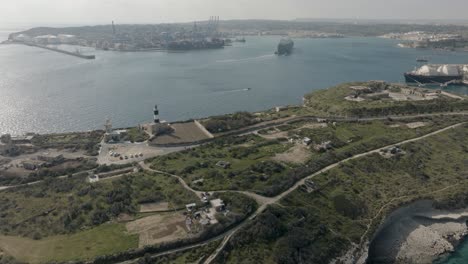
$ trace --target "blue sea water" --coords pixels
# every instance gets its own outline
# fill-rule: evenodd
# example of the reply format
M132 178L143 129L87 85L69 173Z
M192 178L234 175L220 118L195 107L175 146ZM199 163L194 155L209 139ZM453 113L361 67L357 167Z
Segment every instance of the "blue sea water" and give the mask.
M304 94L315 90L350 81L383 80L394 82L403 82L403 73L414 68L418 57L428 57L432 63L468 63L468 53L460 52L433 51L398 48L394 40L374 38L316 39L295 39L296 50L292 56L280 57L272 55L280 37L249 37L246 44L238 43L220 50L210 50L181 53L149 52L133 52L123 53L82 48L82 52L96 55L96 60L86 60L46 50L20 45L0 45L0 133L20 134L27 132L51 132L78 131L101 128L108 117L116 127L132 126L151 120L154 103L159 105L161 118L170 121L197 118L243 110L254 111L268 109L278 105L299 104ZM451 91L468 94L467 87L450 87ZM7 33L0 30L0 39L6 39Z
M434 262L434 264L464 264L468 263L468 240L466 240L461 244L460 244L455 252L445 257Z

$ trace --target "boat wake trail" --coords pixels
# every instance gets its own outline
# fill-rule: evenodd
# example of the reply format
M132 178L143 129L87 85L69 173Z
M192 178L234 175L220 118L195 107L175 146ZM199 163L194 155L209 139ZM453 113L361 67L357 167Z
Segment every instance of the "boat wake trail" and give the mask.
M276 55L273 54L267 54L269 55L264 55L256 57L247 58L239 59L235 59L221 60L215 62L217 63L230 63L245 62L259 60L264 60L272 58Z
M227 93L242 92L250 91L252 89L250 88L246 88L242 89L238 89L228 90L216 91L216 93Z

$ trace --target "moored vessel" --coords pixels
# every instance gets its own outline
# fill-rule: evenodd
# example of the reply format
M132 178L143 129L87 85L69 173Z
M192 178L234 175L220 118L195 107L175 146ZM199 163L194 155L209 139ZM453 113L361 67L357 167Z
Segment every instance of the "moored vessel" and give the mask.
M428 64L409 72L404 74L406 82L409 83L417 83L421 85L428 84L435 84L443 86L450 84L456 85L460 85L467 84L468 78L468 65L450 64Z
M289 38L283 38L278 45L277 52L276 50L275 54L280 55L289 55L292 53L294 45L294 42Z

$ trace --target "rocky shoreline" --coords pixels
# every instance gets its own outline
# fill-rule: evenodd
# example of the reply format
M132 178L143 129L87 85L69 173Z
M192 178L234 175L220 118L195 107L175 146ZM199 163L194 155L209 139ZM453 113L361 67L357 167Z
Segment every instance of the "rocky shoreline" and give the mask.
M451 211L434 209L432 202L427 200L412 203L397 210L390 215L385 222L379 229L371 242L369 247L367 263L371 264L404 263L431 263L441 256L454 251L457 247L465 238L468 234L467 222L468 218L468 209L457 210Z

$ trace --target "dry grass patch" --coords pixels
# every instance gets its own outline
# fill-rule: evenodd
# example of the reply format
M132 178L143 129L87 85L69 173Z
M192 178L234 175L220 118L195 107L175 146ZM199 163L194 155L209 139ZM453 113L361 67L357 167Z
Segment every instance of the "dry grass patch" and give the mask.
M149 203L141 204L140 207L140 213L156 212L161 211L167 211L169 208L169 203L167 202L160 202L158 203Z
M4 236L0 235L0 250L22 262L32 263L67 262L67 261L92 259L98 256L116 253L137 247L137 237L126 234L125 227L119 224L105 224L96 228L69 235L63 235L53 236L38 240L16 236Z
M290 163L297 164L303 164L308 160L310 156L310 152L308 148L305 146L301 144L296 144L295 146L290 149L286 152L277 154L273 158L273 160L277 161Z
M164 242L168 242L185 238L188 236L185 225L185 217L180 213L167 213L163 214L159 214L142 218L129 223L126 226L129 233L139 235L139 247L143 247L148 245L152 245Z

